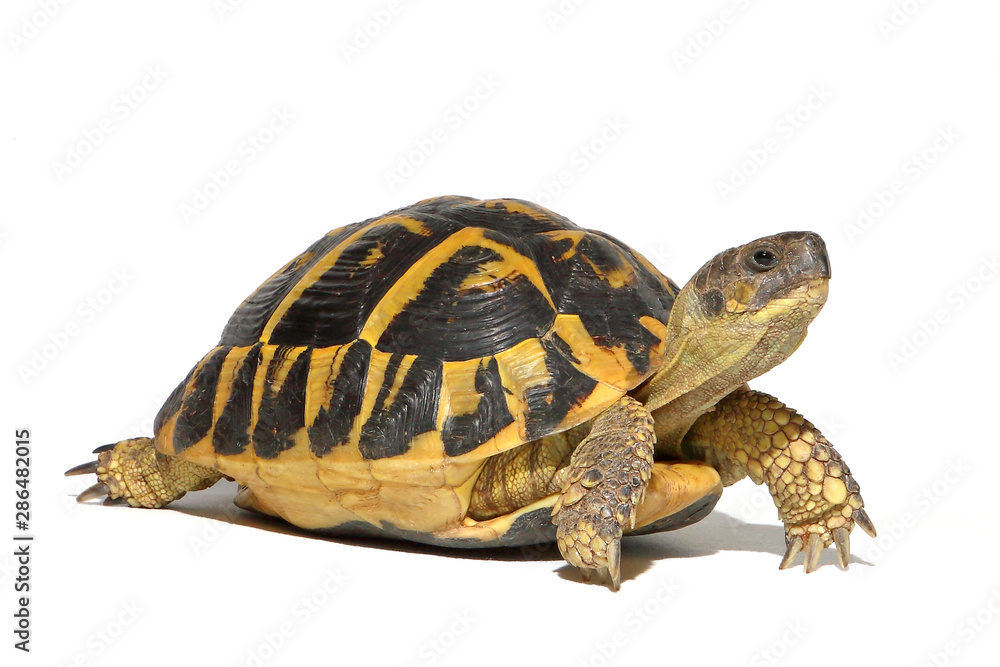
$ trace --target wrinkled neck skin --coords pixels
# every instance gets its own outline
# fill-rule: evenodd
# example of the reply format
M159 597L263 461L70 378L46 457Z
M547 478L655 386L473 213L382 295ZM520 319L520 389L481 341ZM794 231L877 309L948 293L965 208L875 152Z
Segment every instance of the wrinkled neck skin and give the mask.
M653 414L657 439L656 451L666 456L681 458L680 443L692 423L726 395L785 360L803 342L808 324L816 313L807 311L790 317L775 316L775 310L708 317L702 312L698 297L690 287L686 287L678 296L672 309L667 334L668 345L664 364L656 374L636 391L636 395ZM775 307L794 312L788 305L778 303Z

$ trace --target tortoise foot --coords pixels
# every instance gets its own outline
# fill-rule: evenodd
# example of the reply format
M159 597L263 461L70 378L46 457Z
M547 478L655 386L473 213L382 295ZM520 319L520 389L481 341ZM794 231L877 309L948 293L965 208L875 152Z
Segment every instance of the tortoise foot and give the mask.
M858 525L871 537L876 537L876 530L864 509L856 509L851 516L845 518L839 509L817 520L795 525L786 525L786 552L779 566L780 570L791 567L799 553L804 550L804 572L809 573L816 570L821 552L832 543L836 545L838 563L842 569L847 569L850 558L850 533L854 525ZM831 528L831 523L837 526Z
M98 482L77 496L77 501L81 503L96 499L104 498L104 504L119 504L125 502L134 507L159 508L183 496L186 492L208 488L222 477L221 472L179 458L166 456L157 451L152 438L135 438L97 448L98 459L72 468L64 474L68 476L87 474L96 474Z
M655 441L652 418L642 405L633 399L625 397L596 419L590 435L576 448L567 471L567 482L558 501L553 508L553 521L557 527L557 544L564 558L582 570L587 581L595 571L609 581L613 590L620 588L620 541L623 531L635 527L636 507L641 501L650 478L653 461L653 445Z

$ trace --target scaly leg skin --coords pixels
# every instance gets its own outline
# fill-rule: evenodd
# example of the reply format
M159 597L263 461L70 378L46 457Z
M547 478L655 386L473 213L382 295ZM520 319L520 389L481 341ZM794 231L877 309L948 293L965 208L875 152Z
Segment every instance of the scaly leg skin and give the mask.
M474 486L467 515L478 521L488 520L515 511L544 497L561 491L565 487L564 471L569 463L575 445L583 439L584 426L565 431L499 454L487 460Z
M847 568L850 555L849 535L855 524L874 538L876 531L864 508L858 485L840 455L814 426L800 415L769 395L743 388L732 392L716 405L715 410L699 417L685 437L682 448L686 455L696 455L717 466L727 487L747 474L756 484L767 484L785 526L787 551L780 565L782 569L789 567L799 552L805 548L804 568L807 573L815 570L822 550L835 543L841 568Z
M99 448L94 453L99 453L98 460L70 469L65 475L97 473L98 483L79 494L78 503L106 496L108 500L122 499L134 507L159 508L183 496L186 492L200 490L210 487L224 476L219 471L175 457L167 456L157 451L152 438L135 438Z
M557 544L564 558L570 563L582 569L586 580L595 571L608 574L614 591L620 588L620 539L624 530L635 526L636 507L642 500L651 475L655 439L652 416L639 402L629 397L624 397L594 420L590 434L576 448L566 469L563 490L553 509L553 522L557 527Z

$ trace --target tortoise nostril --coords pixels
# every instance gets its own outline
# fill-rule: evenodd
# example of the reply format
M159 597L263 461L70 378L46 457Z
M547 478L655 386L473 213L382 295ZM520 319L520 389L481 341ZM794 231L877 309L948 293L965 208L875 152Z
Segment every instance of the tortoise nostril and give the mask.
M829 258L825 244L822 237L814 233L809 233L806 239L807 243L820 278L829 278L831 274Z
M789 259L788 264L790 274L819 278L830 278L830 264L824 241L819 235L811 232L806 232L801 235L800 240L791 243L788 252Z

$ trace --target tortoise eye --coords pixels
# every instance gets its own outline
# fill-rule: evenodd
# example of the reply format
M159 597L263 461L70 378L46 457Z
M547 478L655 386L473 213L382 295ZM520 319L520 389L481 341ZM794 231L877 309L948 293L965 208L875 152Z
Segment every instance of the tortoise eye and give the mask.
M759 271L765 271L775 267L778 262L778 255L773 251L766 248L759 248L752 253L750 263L752 268Z

